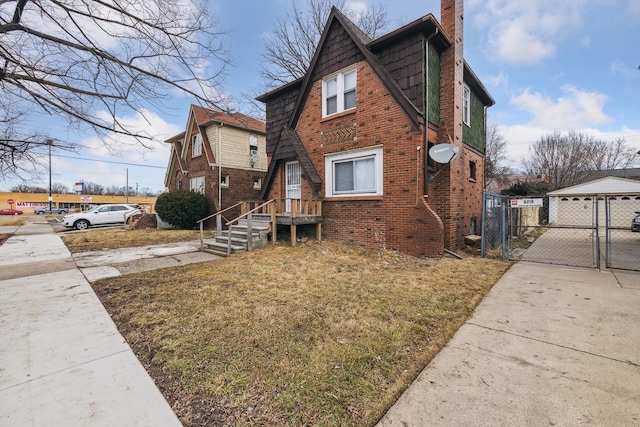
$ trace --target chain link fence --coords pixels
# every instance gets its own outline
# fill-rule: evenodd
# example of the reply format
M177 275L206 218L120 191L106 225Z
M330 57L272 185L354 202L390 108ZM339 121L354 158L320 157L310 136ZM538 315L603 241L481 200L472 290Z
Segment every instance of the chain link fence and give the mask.
M640 194L619 195L593 194L582 195L521 198L500 196L486 193L484 197L484 211L482 256L499 256L506 259L585 267L640 270L640 233L632 231L632 222L636 211L640 211Z

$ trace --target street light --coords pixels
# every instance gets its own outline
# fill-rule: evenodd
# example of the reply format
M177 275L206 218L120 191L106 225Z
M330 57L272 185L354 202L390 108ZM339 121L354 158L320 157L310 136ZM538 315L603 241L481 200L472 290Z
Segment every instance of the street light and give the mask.
M51 148L53 143L53 139L48 139L47 138L46 143L49 147L49 208L50 214L52 211L52 179L51 158Z

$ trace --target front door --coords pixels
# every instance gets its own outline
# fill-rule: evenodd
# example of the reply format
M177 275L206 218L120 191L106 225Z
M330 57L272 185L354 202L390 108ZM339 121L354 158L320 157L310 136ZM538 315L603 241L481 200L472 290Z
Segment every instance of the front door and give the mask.
M291 199L301 199L301 175L299 162L295 161L293 162L288 162L285 164L286 172L286 211L291 213Z

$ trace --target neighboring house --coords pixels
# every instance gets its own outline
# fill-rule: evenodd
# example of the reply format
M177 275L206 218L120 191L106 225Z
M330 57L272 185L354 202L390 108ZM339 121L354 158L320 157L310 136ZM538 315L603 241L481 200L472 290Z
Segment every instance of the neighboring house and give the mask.
M614 177L606 177L547 193L549 197L549 223L553 225L568 226L583 226L590 227L595 225L596 217L600 226L604 226L608 215L611 227L628 228L635 211L640 211L640 180L636 180ZM605 196L607 197L609 213L605 212Z
M257 98L266 104L267 132L267 152L270 162L261 195L264 199L300 198L322 200L323 235L329 238L352 241L367 247L393 249L416 256L441 257L445 249L454 250L464 246L464 235L480 232L486 128L486 108L495 102L463 59L463 0L443 0L441 8L442 24L429 14L375 40L370 39L337 9L332 9L307 73L304 77ZM458 157L442 169L427 156L428 148L439 143L455 144L459 149Z
M239 113L227 113L191 105L185 131L167 140L172 145L170 158L165 179L165 186L170 190L190 190L200 192L206 196L210 214L225 209L241 201L258 200L267 167L267 160L265 148L265 123Z

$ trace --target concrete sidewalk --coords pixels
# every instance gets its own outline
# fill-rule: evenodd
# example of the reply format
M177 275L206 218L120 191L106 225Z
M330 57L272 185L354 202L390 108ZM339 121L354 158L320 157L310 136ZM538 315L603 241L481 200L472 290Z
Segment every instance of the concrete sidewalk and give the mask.
M15 231L15 235L0 246L0 335L2 339L0 350L0 426L177 426L181 424L164 398L119 332L64 244L44 218L35 217Z
M640 272L603 271L521 262L512 267L499 281L449 343L423 371L379 423L378 427L439 426L577 426L586 424L601 426L640 426Z

